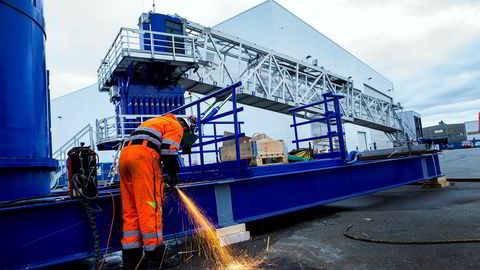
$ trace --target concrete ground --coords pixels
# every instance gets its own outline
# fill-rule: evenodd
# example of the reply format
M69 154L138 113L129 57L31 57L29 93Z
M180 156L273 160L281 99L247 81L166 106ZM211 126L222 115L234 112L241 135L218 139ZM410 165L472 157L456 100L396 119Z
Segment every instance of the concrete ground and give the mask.
M447 177L454 178L480 178L480 148L470 148L466 149L446 150L440 156L440 162L442 170L446 173Z
M442 240L480 238L480 183L455 183L455 185L442 189L426 189L419 185L410 185L303 211L246 224L252 235L252 240L234 246L237 252L247 254L253 258L263 259L260 269L418 269L480 269L480 243L420 245L410 245L367 243L346 238L343 234L348 225L352 225L351 234L378 239L406 241L417 240ZM441 166L447 177L480 178L480 149L447 150L441 159ZM188 260L175 269L210 269L208 262L197 256L187 256Z
M480 243L420 245L379 244L358 241L347 238L342 234L348 225L353 224L351 232L356 235L378 239L407 241L416 240L443 240L473 238L480 238L480 183L456 183L452 187L441 189L425 189L420 185L410 185L295 213L247 224L247 228L253 235L252 240L235 246L236 249L247 253L252 257L264 259L262 269L442 269L480 269ZM441 158L441 166L447 177L480 178L480 149L461 149L445 151ZM206 264L202 260L191 259L177 269L206 269ZM269 250L266 249L269 237Z
M275 218L247 224L247 229L251 231L253 240L237 245L236 249L246 251L253 257L266 259L262 265L262 269L437 269L480 269L480 243L460 244L410 245L380 244L356 241L343 236L344 229L352 223L351 232L359 236L390 240L432 240L480 238L480 183L458 183L454 186L443 189L425 189L419 185L410 185L362 197ZM205 269L206 265L200 260L192 259L177 269ZM269 250L266 249L269 237Z

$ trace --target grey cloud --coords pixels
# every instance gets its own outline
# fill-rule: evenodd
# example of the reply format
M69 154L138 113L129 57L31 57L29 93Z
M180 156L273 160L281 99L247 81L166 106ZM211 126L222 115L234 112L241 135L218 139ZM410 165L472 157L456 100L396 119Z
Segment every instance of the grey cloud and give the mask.
M396 93L396 99L400 101L406 109L416 110L429 119L438 115L445 115L462 117L465 110L473 110L472 106L480 108L480 103L466 105L465 102L480 99L480 87L478 83L480 78L480 22L473 25L462 18L443 20L442 23L432 25L427 33L421 35L398 38L392 33L380 33L373 36L368 36L351 42L352 46L357 46L358 54L364 56L366 61L394 82ZM446 5L451 5L449 1L441 1L446 3ZM458 104L458 106L447 106L452 104Z
M414 107L430 106L436 104L441 104L450 103L480 98L480 88L477 82L480 81L480 55L474 52L480 51L480 39L475 43L471 44L460 50L461 53L455 53L448 55L442 63L432 67L428 70L419 73L407 80L399 82L402 86L407 88L406 93L421 93L421 99L419 94L415 95L418 99L409 99L410 95L404 96L406 105Z
M352 0L344 0L343 3L357 6L361 8L366 8L373 7L378 8L395 7L401 9L405 14L420 15L433 15L437 14L441 12L445 12L453 9L464 8L479 10L480 8L480 2L477 0L364 0L360 1Z
M329 25L316 22L318 14L312 15L311 24L325 32L336 41L350 49L352 53L394 82L396 97L408 109L417 110L429 119L434 119L436 113L443 116L451 112L463 116L461 110L473 110L475 105L464 103L479 98L480 89L476 89L480 78L476 73L480 68L480 0L342 0L333 5L339 9L328 11L340 14L346 10L357 15L347 18L340 16L341 20L347 20L351 27L332 21ZM46 1L47 39L47 64L52 71L53 95L59 95L80 88L96 81L96 69L121 26L135 27L141 8L141 3L129 0L102 1L86 0L68 1ZM261 0L227 1L157 1L157 11L168 13L177 13L189 19L205 25L213 25L261 2ZM364 34L360 39L343 41L335 39L334 34L346 29L360 33L374 33L378 26L368 25L369 29L362 29L354 24L362 18L363 11L371 8L374 14L379 9L399 11L406 20L413 20L426 30L420 33L412 30L412 34L406 37L387 30L371 35ZM315 0L278 1L304 20L309 11L300 8L307 6L321 10L322 4ZM81 85L58 79L61 75L82 75L81 81L92 79L87 84ZM449 17L450 11L465 12L465 17ZM378 21L392 27L404 22L391 20L387 22ZM477 16L472 17L472 11L477 12ZM152 1L144 1L146 7ZM471 77L462 75L472 73ZM454 83L461 78L462 82ZM438 21L431 18L442 19Z

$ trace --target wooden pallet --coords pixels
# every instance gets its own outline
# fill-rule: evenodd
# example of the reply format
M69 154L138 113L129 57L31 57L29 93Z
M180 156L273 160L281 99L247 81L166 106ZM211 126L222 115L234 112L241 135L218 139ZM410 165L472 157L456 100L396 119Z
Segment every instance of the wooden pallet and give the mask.
M442 188L450 186L450 182L448 181L446 176L442 176L440 177L434 178L427 181L423 184L423 187L426 188Z
M240 159L250 160L249 161L250 166L262 166L288 163L288 156L285 152L284 147L284 142L281 140L261 139L256 141L242 141L239 146L240 146ZM236 153L235 144L230 141L226 141L220 149L220 155L222 161L230 161L236 159Z
M255 158L250 160L250 165L253 166L264 166L280 164L287 164L288 162L288 155L284 154L263 154L265 155L258 156Z

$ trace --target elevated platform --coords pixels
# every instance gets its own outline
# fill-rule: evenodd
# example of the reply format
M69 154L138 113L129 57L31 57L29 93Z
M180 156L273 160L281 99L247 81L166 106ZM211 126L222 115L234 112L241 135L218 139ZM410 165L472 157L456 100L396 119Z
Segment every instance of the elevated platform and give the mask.
M188 91L206 95L240 80L243 85L237 93L239 103L273 111L288 114L288 109L320 100L323 93L330 92L346 96L341 103L341 108L345 121L392 134L405 129L395 111L402 109L390 99L382 99L366 95L360 90L352 88L352 83L347 77L332 73L328 70L274 51L258 45L201 25L185 20L186 35L181 35L126 28L121 29L98 71L99 91L109 91L110 87L117 84L116 80L128 73L128 67L132 66L134 70L138 68L146 68L155 64L164 64L164 68L169 70L168 81L173 84L181 85ZM322 108L310 108L304 117L309 118L310 113L317 114L322 112ZM410 138L414 138L415 134L410 134Z

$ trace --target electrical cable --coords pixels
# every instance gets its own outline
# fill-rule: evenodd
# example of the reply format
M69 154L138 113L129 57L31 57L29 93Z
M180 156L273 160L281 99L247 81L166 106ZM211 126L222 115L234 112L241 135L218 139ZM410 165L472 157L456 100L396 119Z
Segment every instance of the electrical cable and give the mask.
M98 265L102 258L101 256L100 243L100 236L97 229L95 212L90 209L91 208L86 208L86 212L87 214L88 220L92 235L94 243L95 261L95 266L99 266Z
M441 244L466 243L480 243L480 239L478 238L453 239L439 240L415 240L411 241L391 240L379 239L364 237L362 237L349 233L350 229L354 226L351 223L344 231L344 236L351 239L359 241L374 243L385 244L394 244L417 245Z
M101 270L102 269L108 253L108 250L110 242L113 229L113 225L115 217L115 202L114 197L112 192L107 192L110 194L112 201L112 218L110 228L105 252L103 256L102 262L98 269L99 270Z
M141 264L145 256L145 255L143 252L142 256L137 265L135 268L135 270L137 270Z
M92 151L88 153L84 154L81 149L77 151L80 164L80 172L72 176L72 188L77 196L78 200L85 208L90 228L92 234L95 256L95 267L96 269L102 259L100 247L100 236L97 228L95 212L96 213L103 211L101 207L93 202L94 199L98 198L99 192L96 181L96 169L97 165L96 161L99 160L98 154ZM87 161L87 168L84 168L84 164L82 154L86 155ZM95 209L91 207L95 205ZM72 155L76 153L73 151ZM91 193L93 194L86 194Z
M60 198L63 200L62 196L68 196L68 193L64 192L65 193L49 194L50 195L35 196L31 197L12 200L6 201L1 201L0 204L0 208L10 207L15 206L29 205L34 204L46 202L50 202L59 200Z

